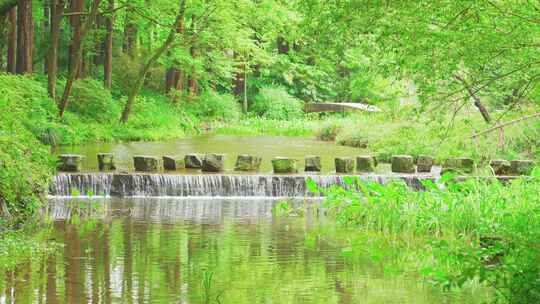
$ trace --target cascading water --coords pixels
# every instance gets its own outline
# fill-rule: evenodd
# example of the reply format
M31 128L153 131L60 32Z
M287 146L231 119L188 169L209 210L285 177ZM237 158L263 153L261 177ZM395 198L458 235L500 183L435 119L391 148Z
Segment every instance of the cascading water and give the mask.
M50 195L55 196L109 196L132 197L294 197L319 196L307 190L306 181L310 178L321 187L325 188L333 186L347 186L345 182L346 176L338 175L238 175L226 174L192 175L157 174L135 174L95 173L69 174L57 174L50 187ZM365 180L369 179L384 184L391 180L400 179L412 188L417 189L422 189L422 180L435 178L428 175L392 175L359 175L358 177Z

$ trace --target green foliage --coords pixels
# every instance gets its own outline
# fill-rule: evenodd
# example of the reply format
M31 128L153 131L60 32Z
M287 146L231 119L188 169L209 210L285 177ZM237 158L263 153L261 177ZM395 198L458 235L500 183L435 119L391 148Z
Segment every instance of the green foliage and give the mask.
M317 137L319 140L328 141L333 141L337 139L338 134L342 131L344 126L338 121L336 120L330 120L325 122L324 122L317 132Z
M50 176L52 164L48 149L37 140L51 124L49 120L52 114L54 107L51 100L47 98L45 92L35 82L29 81L26 78L0 75L0 217L4 224L17 223L33 214L37 211L46 195L48 182Z
M476 280L493 288L500 300L510 303L530 303L540 301L540 283L537 279L540 275L538 241L540 237L540 198L537 193L540 186L540 170L536 169L532 179L519 179L506 184L495 181L470 180L458 183L450 182L450 176L442 178L447 181L444 188L430 181L423 182L428 191L412 191L401 181L383 185L376 182L364 181L354 178L346 180L347 188L335 187L321 190L311 182L311 187L326 194L325 206L329 215L342 225L353 227L365 233L374 233L382 237L392 239L399 237L393 246L405 246L409 254L415 256L427 280L448 289L462 287L467 283Z
M283 87L268 87L260 90L260 92L255 96L251 105L251 111L263 117L270 119L280 119L287 120L301 117L303 113L303 106L301 101L290 95L287 92Z
M228 94L221 94L209 91L204 93L196 98L193 102L185 103L182 107L200 117L204 117L213 120L226 121L234 121L239 119L241 115L240 105L232 95Z
M104 89L102 83L93 79L77 80L74 85L68 109L69 111L77 114L82 119L103 123L104 122L109 122L117 119L120 112L120 105L117 101L113 99L109 90Z

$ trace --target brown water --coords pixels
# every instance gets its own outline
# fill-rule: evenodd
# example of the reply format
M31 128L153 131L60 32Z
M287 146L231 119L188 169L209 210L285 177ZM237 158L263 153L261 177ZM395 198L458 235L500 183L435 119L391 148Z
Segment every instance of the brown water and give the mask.
M384 262L374 262L368 258L353 258L342 255L343 246L334 241L320 237L321 228L329 225L317 212L308 212L302 217L273 216L272 208L276 202L268 199L140 199L101 199L97 200L51 199L50 214L55 220L51 239L64 245L58 252L41 261L21 265L13 271L0 274L0 303L262 303L473 303L473 297L461 294L448 294L424 285L413 275L390 275ZM91 216L93 220L81 220L82 215ZM318 208L316 203L311 203L311 211ZM90 205L100 207L89 209Z
M261 168L262 172L272 172L271 159L277 156L292 157L300 159L299 168L303 167L303 160L306 155L319 155L322 159L323 171L330 172L334 170L334 157L349 156L353 157L361 153L359 149L341 146L330 143L308 138L268 136L237 136L205 135L182 139L153 142L106 143L98 144L90 144L79 146L63 146L59 148L59 153L72 153L85 155L86 159L84 165L86 170L93 171L97 170L97 154L101 152L110 152L115 154L119 169L129 170L133 168L132 159L133 155L147 155L160 157L164 155L181 156L190 153L227 153L226 168L232 170L238 154L247 154L260 156L264 159Z

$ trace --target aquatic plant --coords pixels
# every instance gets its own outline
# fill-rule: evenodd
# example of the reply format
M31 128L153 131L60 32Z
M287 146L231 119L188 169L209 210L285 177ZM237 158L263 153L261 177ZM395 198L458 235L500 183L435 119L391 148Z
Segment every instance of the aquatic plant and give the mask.
M473 179L462 182L453 182L451 175L444 176L437 184L430 181L423 182L427 191L411 191L404 183L395 181L385 185L353 178L347 178L348 189L337 187L321 190L312 181L308 182L310 189L323 192L327 197L324 204L328 214L340 224L367 233L374 233L380 237L394 240L395 246L406 246L411 254L416 256L419 270L428 281L448 289L459 288L472 281L477 281L492 288L500 301L511 303L537 303L540 299L540 199L537 192L540 187L540 170L536 169L532 178L522 178L504 184L496 180L483 181Z

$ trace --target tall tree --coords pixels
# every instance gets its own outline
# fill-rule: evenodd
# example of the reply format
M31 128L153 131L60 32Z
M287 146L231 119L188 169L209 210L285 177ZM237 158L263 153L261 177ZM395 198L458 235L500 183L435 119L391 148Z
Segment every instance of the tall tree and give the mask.
M113 42L114 20L114 10L115 4L114 0L108 0L108 8L111 14L107 18L106 24L107 30L106 38L105 43L105 49L104 72L104 87L111 90L112 84L112 77L113 55Z
M71 26L72 32L72 37L71 44L69 48L69 68L70 74L74 67L77 67L77 72L75 75L76 78L80 78L82 62L82 58L78 59L80 62L75 62L77 56L77 52L82 49L82 15L84 8L85 0L70 0L70 16L69 18Z
M50 42L47 57L48 66L47 70L48 82L48 92L50 97L54 99L56 98L56 83L58 63L58 52L60 33L60 27L64 12L65 8L65 0L50 0L51 8Z
M7 72L12 73L12 74L16 73L16 57L17 35L17 10L14 6L8 13L8 32L7 55Z
M33 38L34 30L32 8L32 0L21 0L18 5L17 13L17 49L16 72L19 74L32 74L33 54Z
M128 95L128 99L123 111L120 121L123 123L127 122L136 98L145 80L147 74L152 65L170 48L174 41L177 33L181 30L181 26L183 21L186 9L186 0L181 0L178 13L175 22L173 26L170 30L169 34L166 40L162 46L156 50L154 54L153 54L142 68L136 81L134 86Z
M77 78L81 65L82 53L83 55L82 43L79 43L79 47L75 51L74 57L72 60L72 66L70 70L68 78L65 86L63 95L59 105L59 116L63 117L69 103L69 99L74 83ZM81 42L90 28L98 13L101 0L94 0L91 7L90 12L86 18L85 22L81 26L80 34Z

